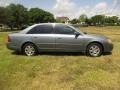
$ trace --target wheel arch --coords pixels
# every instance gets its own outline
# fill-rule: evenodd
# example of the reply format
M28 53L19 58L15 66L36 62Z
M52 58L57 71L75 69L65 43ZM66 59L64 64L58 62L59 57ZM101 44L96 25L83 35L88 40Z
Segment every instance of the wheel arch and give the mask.
M93 41L89 43L88 44L86 47L86 52L88 47L88 46L93 43L96 43L102 46L103 53L104 51L104 47L102 43L98 41Z
M25 44L30 43L34 45L37 50L37 48L36 44L33 43L33 42L27 41L28 42L24 42L21 46L21 53Z

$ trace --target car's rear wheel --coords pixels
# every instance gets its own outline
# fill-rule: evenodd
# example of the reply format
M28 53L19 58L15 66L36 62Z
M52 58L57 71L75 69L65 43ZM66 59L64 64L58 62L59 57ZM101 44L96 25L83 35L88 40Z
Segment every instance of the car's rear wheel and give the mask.
M37 54L37 50L34 44L30 43L26 43L23 47L23 50L22 50L25 55L29 56L33 56Z
M102 45L101 45L98 43L92 43L89 45L88 46L86 51L87 55L94 57L97 57L102 55L103 51Z

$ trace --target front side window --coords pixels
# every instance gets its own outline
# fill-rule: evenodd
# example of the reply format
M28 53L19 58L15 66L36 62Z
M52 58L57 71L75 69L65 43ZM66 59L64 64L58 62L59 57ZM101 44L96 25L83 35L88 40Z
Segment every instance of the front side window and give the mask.
M68 26L64 25L56 25L54 29L55 29L55 33L58 34L70 34L70 35L75 33L75 30Z
M53 33L53 29L52 25L39 25L31 29L28 33L29 34L49 34Z

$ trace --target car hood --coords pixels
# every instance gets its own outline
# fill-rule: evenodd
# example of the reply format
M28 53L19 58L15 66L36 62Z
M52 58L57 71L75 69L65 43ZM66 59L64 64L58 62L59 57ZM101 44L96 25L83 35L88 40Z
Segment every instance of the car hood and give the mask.
M109 38L101 34L90 33L86 33L88 34L84 34L88 37L92 38L96 38L99 39L97 38L102 39L107 39Z

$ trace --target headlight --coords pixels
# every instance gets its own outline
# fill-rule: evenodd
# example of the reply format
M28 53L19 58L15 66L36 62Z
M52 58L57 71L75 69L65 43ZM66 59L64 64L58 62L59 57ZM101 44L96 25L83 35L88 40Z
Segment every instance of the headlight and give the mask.
M109 41L107 42L111 44L112 42L110 39L106 40Z

